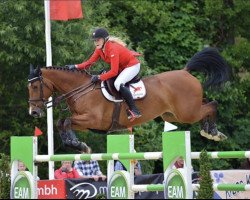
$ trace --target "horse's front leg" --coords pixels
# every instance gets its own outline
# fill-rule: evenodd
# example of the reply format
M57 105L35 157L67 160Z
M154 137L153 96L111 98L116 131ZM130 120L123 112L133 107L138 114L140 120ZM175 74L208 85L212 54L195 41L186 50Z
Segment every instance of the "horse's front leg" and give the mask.
M83 142L79 141L71 127L71 120L68 118L64 120L60 119L57 124L58 130L59 128L59 133L63 143L63 145L70 147L81 152L83 151L86 152L86 149L89 147Z

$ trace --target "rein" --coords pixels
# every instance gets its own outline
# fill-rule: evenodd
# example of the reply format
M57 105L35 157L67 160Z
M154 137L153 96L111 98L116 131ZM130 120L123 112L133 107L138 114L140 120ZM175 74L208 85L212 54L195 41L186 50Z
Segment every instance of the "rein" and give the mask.
M66 100L80 93L85 91L86 90L90 87L93 86L93 88L92 88L88 91L84 93L75 99L74 98L74 102L82 96L94 90L96 84L91 82L92 83L90 83L86 85L84 85L74 89L71 91L67 93L57 97L53 103L54 103L56 107L61 101ZM49 103L52 101L48 102Z

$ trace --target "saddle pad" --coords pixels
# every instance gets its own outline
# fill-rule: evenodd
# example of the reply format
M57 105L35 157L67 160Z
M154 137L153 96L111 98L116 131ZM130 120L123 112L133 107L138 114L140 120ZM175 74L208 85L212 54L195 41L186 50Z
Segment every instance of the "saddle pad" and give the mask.
M140 82L130 84L129 87L129 88L134 100L141 99L145 97L146 93L146 89L144 84L142 80L138 81ZM110 94L106 89L104 85L104 82L101 82L101 89L102 93L107 100L114 102L121 102L124 100L120 99L116 99L114 96L110 95Z

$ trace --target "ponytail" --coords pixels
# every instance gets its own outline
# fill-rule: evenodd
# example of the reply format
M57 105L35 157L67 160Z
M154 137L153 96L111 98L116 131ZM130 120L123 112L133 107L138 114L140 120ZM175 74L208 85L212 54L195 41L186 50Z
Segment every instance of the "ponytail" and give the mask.
M119 38L118 37L110 36L109 39L109 41L117 43L123 46L127 46L127 44Z

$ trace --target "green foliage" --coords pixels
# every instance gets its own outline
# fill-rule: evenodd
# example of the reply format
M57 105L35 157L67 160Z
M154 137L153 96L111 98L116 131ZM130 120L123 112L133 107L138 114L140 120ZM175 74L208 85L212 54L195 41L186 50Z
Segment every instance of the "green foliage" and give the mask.
M11 180L10 179L10 169L9 165L10 161L9 156L4 155L6 154L1 153L0 156L0 199L9 199L10 195L10 184Z
M211 168L211 162L207 154L206 150L202 150L200 156L200 174L199 174L201 179L200 183L200 187L198 193L197 199L213 199L213 182L210 174Z
M181 1L134 1L131 0L127 1L117 1L113 2L109 14L114 17L111 20L111 25L126 27L127 34L129 35L135 47L143 48L145 57L150 68L154 70L154 72L159 72L183 68L188 58L202 46L201 40L195 31L195 25L199 20L199 18L193 14L198 9L195 4ZM122 15L118 8L123 9Z

